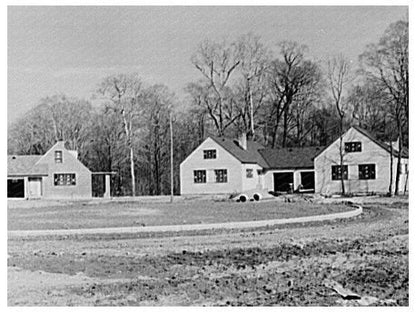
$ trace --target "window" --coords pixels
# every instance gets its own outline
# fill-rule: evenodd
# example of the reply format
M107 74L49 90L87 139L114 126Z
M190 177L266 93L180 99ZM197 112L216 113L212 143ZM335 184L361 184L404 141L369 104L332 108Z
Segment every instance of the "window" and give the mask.
M55 151L55 163L62 163L62 151Z
M66 174L54 174L54 185L57 186L63 186L76 185L76 175L73 173L67 174L69 173L64 173Z
M213 150L205 150L203 151L204 159L216 159L216 151L215 149Z
M206 171L204 170L194 170L194 183L206 183Z
M345 152L349 153L350 152L361 152L361 142L346 142L345 145Z
M332 180L341 180L343 177L343 180L347 180L348 178L348 166L346 165L341 166L337 165L338 166L332 166Z
M253 178L253 169L246 169L246 178Z
M376 164L363 164L358 166L359 172L359 178L360 180L364 180L375 179L376 178L375 165Z
M218 169L220 170L215 170L215 182L218 183L226 183L227 181L227 170L225 169Z

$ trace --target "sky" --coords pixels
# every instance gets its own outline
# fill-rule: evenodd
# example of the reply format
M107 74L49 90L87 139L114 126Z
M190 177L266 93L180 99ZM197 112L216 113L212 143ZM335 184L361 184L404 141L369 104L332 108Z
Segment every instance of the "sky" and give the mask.
M117 7L72 7L65 6L53 7L39 6L35 7L9 6L7 14L8 100L8 123L14 122L44 97L60 93L84 99L92 99L99 83L105 77L113 74L137 72L148 84L161 83L166 85L182 99L186 84L201 78L201 74L192 66L191 57L203 39L231 41L250 32L260 36L268 47L275 49L280 40L293 40L309 46L308 56L319 61L341 52L354 63L358 63L358 57L369 43L376 43L389 24L408 17L408 8L404 6L367 6L329 7L309 6L287 7L278 6L248 7L223 6L211 7L186 7L182 6L158 7L131 6Z

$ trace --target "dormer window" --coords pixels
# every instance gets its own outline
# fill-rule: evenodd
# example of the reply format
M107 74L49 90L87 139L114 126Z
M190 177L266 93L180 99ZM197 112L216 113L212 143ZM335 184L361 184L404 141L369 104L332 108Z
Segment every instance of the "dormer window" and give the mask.
M55 163L62 163L63 161L62 155L62 151L55 151Z
M345 152L347 153L356 152L360 152L363 150L361 149L362 145L361 142L346 142L345 145Z
M203 155L204 159L216 159L216 150L214 149L210 150L205 150L203 151Z

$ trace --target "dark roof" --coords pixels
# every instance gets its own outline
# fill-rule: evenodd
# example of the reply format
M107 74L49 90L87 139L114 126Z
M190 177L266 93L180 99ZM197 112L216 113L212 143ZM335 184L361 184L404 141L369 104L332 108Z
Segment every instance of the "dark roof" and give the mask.
M266 169L285 169L308 168L313 168L314 164L313 157L322 150L322 147L308 147L286 148L277 148L279 149L266 148L258 142L247 140L247 149L245 150L238 145L238 141L223 137L210 136L213 140L235 157L242 163L255 163Z
M247 140L247 148L245 151L238 143L238 141L223 137L210 136L211 140L212 139L226 150L241 162L244 163L256 163L263 167L267 166L267 164L259 153L259 150L264 149L264 146L257 142L253 141Z
M8 156L7 169L8 176L18 176L39 175L47 175L47 165L36 165L42 156L40 155L11 155L13 156Z
M374 137L367 131L357 126L353 126L351 127L366 136L375 143L390 153L390 148L389 144L382 142L378 140ZM402 151L402 158L409 158L408 149L404 147ZM393 155L397 158L399 153L397 149L393 149Z
M288 169L309 168L314 169L314 156L321 151L324 147L294 147L292 148L285 148L269 149L271 148L260 150L259 152L268 165L266 168L269 169Z

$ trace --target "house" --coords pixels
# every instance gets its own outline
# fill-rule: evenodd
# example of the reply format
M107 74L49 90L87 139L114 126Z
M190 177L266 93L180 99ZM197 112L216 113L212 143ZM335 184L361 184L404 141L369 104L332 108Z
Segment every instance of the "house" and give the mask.
M315 177L315 193L328 194L341 193L342 189L341 179L343 174L344 185L346 193L389 193L390 177L392 178L393 193L395 189L395 182L397 171L398 153L397 149L393 149L393 161L391 164L390 149L390 145L377 140L368 132L358 127L353 126L340 137L319 153L314 159ZM402 155L400 177L399 192L403 192L408 189L408 153L406 149ZM343 162L343 168L341 168L340 159L340 143Z
M322 147L296 147L292 148L286 148L272 149L270 148L259 150L260 153L267 164L264 168L264 188L268 191L282 192L289 191L313 191L315 187L314 166L313 156L321 151Z
M43 155L14 155L8 156L8 198L23 198L27 199L42 198L90 198L92 194L91 174L90 170L81 163L77 158L77 152L65 149L64 142L59 141L49 150Z
M243 135L237 140L221 137L209 136L180 164L181 195L208 194L225 194L240 193L252 190L277 191L288 191L306 187L313 190L314 179L313 157L321 148L301 148L267 149L259 143L247 140Z

